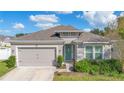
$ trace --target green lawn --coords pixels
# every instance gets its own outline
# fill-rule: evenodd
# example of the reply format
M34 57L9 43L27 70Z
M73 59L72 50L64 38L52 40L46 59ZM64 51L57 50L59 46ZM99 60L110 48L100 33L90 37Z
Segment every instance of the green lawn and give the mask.
M9 68L5 65L7 64L3 62L0 62L0 77L7 73L8 72L14 68Z
M114 76L100 75L92 75L84 73L70 72L63 72L59 73L55 73L54 78L53 80L56 81L117 81L124 80L124 74L114 75Z

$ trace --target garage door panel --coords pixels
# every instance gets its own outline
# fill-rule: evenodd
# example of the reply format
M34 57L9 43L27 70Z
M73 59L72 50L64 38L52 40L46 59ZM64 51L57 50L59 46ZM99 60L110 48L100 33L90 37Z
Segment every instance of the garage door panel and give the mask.
M19 66L50 66L54 63L55 59L55 48L46 48L48 49L44 48L28 48L30 49L26 48L21 48L18 50L19 52L18 56L19 60Z

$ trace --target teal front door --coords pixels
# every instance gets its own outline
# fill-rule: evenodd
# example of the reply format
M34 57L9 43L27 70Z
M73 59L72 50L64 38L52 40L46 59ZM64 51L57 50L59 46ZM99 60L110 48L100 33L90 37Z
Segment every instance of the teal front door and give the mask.
M65 45L65 60L68 60L66 61L71 60L72 60L72 45Z

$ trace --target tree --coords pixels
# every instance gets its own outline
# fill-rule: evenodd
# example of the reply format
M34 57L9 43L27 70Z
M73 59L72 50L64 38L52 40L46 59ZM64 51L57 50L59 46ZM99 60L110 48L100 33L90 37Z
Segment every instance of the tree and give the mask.
M97 28L94 28L94 29L90 31L90 32L95 34L104 36L104 32L101 30Z
M111 28L107 26L108 27L104 27L104 35L106 35L110 33L111 32L112 32Z
M24 36L26 34L22 33L18 33L20 34L16 34L16 37Z
M108 30L115 31L117 29L118 25L117 19L109 21L107 27L110 29Z
M108 26L104 28L104 31L107 32L111 31L111 30Z
M122 39L124 39L124 17L119 17L117 21L118 22L118 26L117 30Z
M119 28L118 30L119 34L123 40L124 38L124 28Z

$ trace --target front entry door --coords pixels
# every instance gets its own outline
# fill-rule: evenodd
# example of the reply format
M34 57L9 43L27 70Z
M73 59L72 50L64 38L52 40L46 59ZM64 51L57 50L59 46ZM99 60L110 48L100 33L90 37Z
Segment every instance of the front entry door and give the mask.
M73 58L72 54L73 46L69 44L67 45L65 45L65 60L68 60L66 61L71 60L72 60L72 56Z

